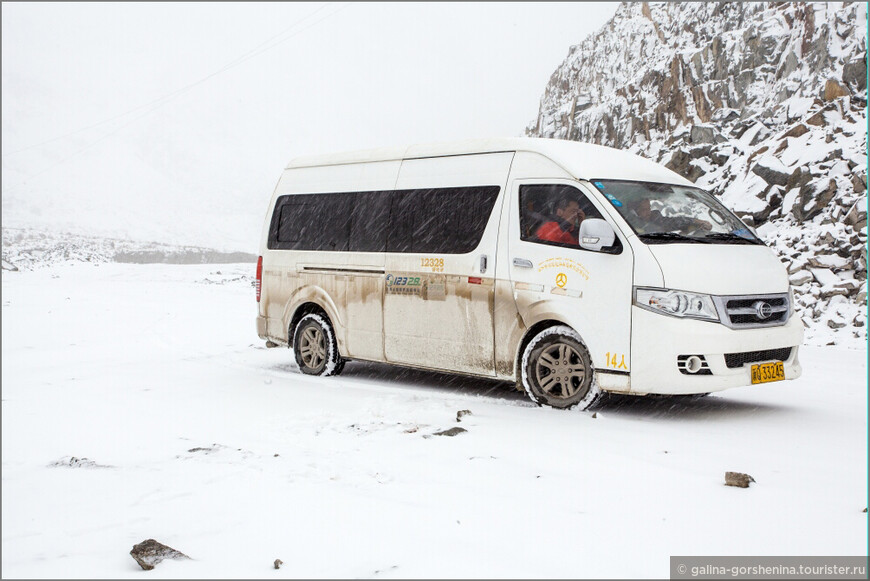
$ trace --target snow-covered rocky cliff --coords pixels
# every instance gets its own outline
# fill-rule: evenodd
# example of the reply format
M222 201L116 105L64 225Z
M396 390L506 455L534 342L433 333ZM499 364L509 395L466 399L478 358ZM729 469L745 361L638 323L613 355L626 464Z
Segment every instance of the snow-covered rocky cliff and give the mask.
M865 3L623 3L605 27L573 48L553 74L541 100L539 114L526 130L527 135L591 142L626 149L658 161L719 196L724 203L751 224L787 265L797 297L797 309L808 328L808 342L851 342L866 339L867 261L867 7Z

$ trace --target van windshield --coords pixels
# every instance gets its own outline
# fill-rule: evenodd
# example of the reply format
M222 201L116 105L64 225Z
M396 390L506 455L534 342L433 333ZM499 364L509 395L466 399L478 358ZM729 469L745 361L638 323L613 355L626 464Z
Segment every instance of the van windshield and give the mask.
M633 229L641 240L647 243L681 243L763 244L744 223L726 208L713 196L698 188L678 185L646 182L613 180L591 180L592 184L602 193Z

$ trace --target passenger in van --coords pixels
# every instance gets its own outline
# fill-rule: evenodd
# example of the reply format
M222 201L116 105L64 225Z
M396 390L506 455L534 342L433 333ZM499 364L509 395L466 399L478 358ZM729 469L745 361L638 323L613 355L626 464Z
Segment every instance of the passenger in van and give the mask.
M675 217L664 216L659 210L651 209L650 198L641 198L627 211L627 216L631 224L640 234L681 231L685 233L696 230L709 232L713 227L708 221L683 216Z
M586 217L577 200L569 197L562 197L556 204L555 216L549 221L542 224L538 229L535 235L539 240L574 245L578 245L578 239L579 225Z

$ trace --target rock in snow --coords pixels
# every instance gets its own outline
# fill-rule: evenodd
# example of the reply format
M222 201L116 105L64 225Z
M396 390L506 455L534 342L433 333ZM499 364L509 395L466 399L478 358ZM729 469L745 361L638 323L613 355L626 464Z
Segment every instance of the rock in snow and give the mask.
M774 184L784 186L787 184L791 173L787 167L777 158L772 155L767 155L760 159L752 166L751 171L763 179L769 184Z
M725 473L725 485L744 488L748 488L750 483L755 481L753 477L747 474L729 471Z
M452 437L467 431L465 428L458 427L454 427L449 429L433 433L433 435L438 436L443 436Z
M833 269L846 269L850 263L849 259L837 255L825 254L820 254L809 259L809 264L814 267Z
M130 553L131 555L144 570L150 570L165 559L191 559L188 556L153 539L148 539L134 546Z
M796 286L800 286L813 280L813 276L809 272L803 271L799 271L794 274L790 276L789 280L791 285Z
M80 458L73 456L61 458L49 464L49 467L78 468L109 468L109 466L101 465L96 462L85 457Z
M811 268L810 271L815 279L822 286L832 286L841 280L830 269L824 268Z
M866 206L867 162L866 3L783 3L621 3L612 19L596 33L571 48L565 61L556 69L543 93L537 118L526 128L526 135L590 142L628 150L661 163L717 196L727 206L754 224L762 239L777 252L792 275L808 265L827 270L833 277L844 273L862 283L867 280L867 213ZM826 326L830 298L846 295L851 312L848 321L867 314L860 288L821 288L834 279L803 276L796 279L796 296L813 299L796 302L797 313L809 326ZM851 323L837 331L864 338L867 330ZM583 97L583 109L573 106Z

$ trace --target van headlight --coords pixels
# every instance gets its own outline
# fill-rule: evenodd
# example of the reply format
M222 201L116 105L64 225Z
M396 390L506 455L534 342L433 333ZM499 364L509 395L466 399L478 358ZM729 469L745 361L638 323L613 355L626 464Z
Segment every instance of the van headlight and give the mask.
M639 288L637 286L634 290L634 304L642 308L659 313L684 318L693 318L718 322L720 319L711 295L676 290Z

